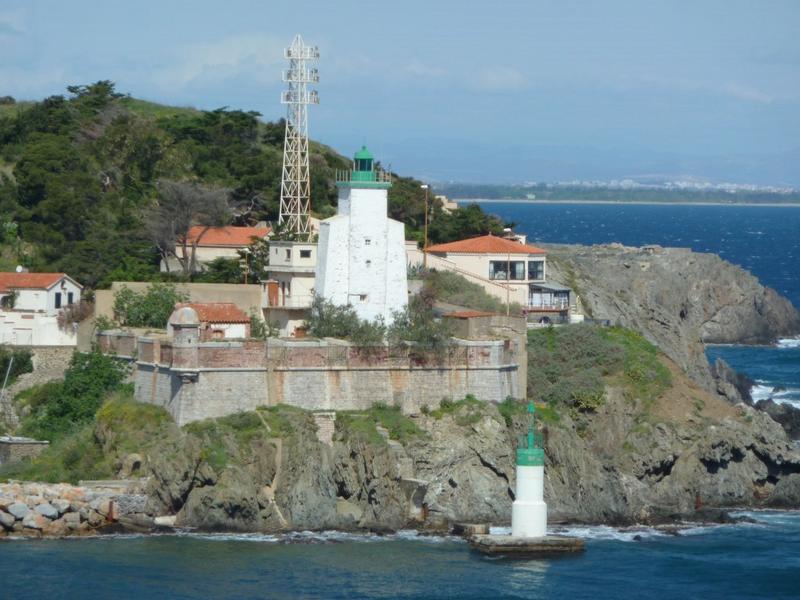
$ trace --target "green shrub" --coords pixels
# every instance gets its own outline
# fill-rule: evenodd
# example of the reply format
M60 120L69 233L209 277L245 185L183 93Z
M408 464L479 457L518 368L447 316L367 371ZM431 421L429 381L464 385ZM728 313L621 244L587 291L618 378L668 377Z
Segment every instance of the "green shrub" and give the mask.
M431 270L419 272L426 293L430 294L436 302L443 302L475 310L505 314L507 309L506 303L486 292L481 285L471 282L459 274L449 271L442 271ZM510 307L510 313L516 315L521 314L522 307L517 303L512 303Z
M388 337L390 344L396 347L403 346L408 346L411 356L421 359L428 359L433 358L442 362L451 345L451 332L448 324L435 318L432 308L431 298L422 295L413 297L405 309L394 314L392 323L388 329Z
M341 435L346 439L357 441L367 444L374 445L387 445L386 440L378 432L376 426L376 420L368 413L361 411L339 411L336 416L335 427L337 433Z
M65 375L64 381L56 384L51 384L39 391L30 393L25 398L31 413L23 420L21 430L23 434L41 439L54 440L92 421L105 396L112 391L121 388L127 372L127 365L95 349L88 353L75 352Z
M485 413L486 403L477 399L473 394L467 394L463 399L456 401L446 398L441 401L439 408L430 411L430 415L436 419L440 419L446 415L452 415L459 426L468 426L478 422L482 418Z
M59 439L34 459L12 463L0 469L0 480L16 479L54 483L67 482L75 484L82 479L107 479L114 476L111 466L96 441L93 424L86 424L81 428Z
M132 391L127 385L123 388L110 394L95 415L95 430L102 439L105 453L121 457L128 454L145 450L167 435L174 423L170 414L163 408L156 405L134 401Z
M389 406L379 403L374 405L368 412L374 421L379 424L388 431L390 439L399 441L404 444L414 439L424 436L424 432L418 427L414 421L402 413L400 407L396 406Z
M12 349L4 346L0 346L0 385L1 387L8 373L8 379L7 384L11 385L20 374L33 372L32 353L29 349ZM9 372L9 365L12 366Z
M507 426L511 426L514 416L525 414L527 411L527 402L513 398L509 396L502 402L498 404L498 409Z
M360 319L351 305L339 306L319 296L315 296L311 308L309 318L305 325L310 335L320 338L329 337L351 340L357 346L367 346L384 343L386 328L382 320L367 321Z
M632 395L651 402L672 384L669 371L660 361L658 349L635 332L617 327L604 328L582 324L531 330L528 334L528 396L555 406L562 405L578 412L591 412L600 407L604 400L604 391L607 381L622 385Z
M176 303L188 301L188 296L182 292L178 292L173 284L156 282L149 285L145 292L136 292L124 286L115 294L113 310L115 320L121 325L131 327L149 327L162 329L166 328L169 317L172 313Z

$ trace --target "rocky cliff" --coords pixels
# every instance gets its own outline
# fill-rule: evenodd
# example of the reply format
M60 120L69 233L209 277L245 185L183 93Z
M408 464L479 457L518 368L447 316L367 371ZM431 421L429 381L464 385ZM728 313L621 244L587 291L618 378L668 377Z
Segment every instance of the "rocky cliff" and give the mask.
M318 440L312 415L282 407L258 411L264 424L245 433L231 429L184 432L148 451L152 513L177 513L179 525L215 530L274 531L296 529L394 529L406 527L445 529L455 522L509 523L514 486L514 452L517 436L525 430L525 418L521 410L508 425L494 404L464 403L443 414L420 415L410 419L414 433L397 440L363 414L358 428L352 427L353 415L340 415L331 445ZM783 429L765 414L744 405L734 406L690 381L668 360L675 379L671 389L650 406L611 386L607 388L605 404L591 413L564 413L544 426L546 445L546 493L551 522L653 523L682 519L703 518L707 507L762 506L800 506L800 454L791 446ZM277 414L289 424L279 429L269 423Z
M761 285L753 275L713 254L696 253L686 249L651 246L639 248L611 244L595 246L548 245L548 278L570 286L578 292L588 315L610 321L642 333L707 390L713 390L715 384L704 354L704 344L713 343L763 344L800 333L800 315L790 302L771 289Z

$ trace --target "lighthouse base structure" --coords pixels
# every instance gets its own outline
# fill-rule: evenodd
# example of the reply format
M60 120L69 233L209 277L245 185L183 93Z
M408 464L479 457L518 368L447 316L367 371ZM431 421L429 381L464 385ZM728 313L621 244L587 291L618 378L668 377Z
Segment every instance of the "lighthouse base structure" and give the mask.
M547 557L582 552L584 548L583 540L571 537L547 535L547 506L543 497L545 456L540 439L538 441L533 418L535 411L534 403L530 402L528 408L531 418L527 439L522 439L516 453L516 490L515 499L512 505L512 535L474 534L468 538L472 548L485 554L524 558L533 557Z
M528 466L518 465L516 471L516 498L512 506L512 537L534 538L547 536L547 505L543 500L544 466Z
M583 552L585 548L583 539L563 536L549 536L533 538L526 538L502 535L494 535L476 534L467 539L472 549L487 555L511 558L550 558Z

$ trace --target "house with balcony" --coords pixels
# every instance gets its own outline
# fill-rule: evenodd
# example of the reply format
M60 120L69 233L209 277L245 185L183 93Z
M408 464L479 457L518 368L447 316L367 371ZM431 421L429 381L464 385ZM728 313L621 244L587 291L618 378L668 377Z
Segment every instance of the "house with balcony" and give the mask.
M279 335L283 337L298 337L304 335L303 326L312 304L317 260L317 244L312 242L287 241L275 240L270 242L268 271L266 280L262 285L262 307L266 321L279 327Z
M77 343L77 324L59 322L59 315L73 305L77 305L81 301L82 286L64 273L0 272L0 344L27 346L71 346Z
M570 320L575 310L574 294L569 288L547 281L547 252L543 249L525 243L524 237L498 237L490 234L462 240L429 246L425 254L428 268L449 270L460 274L470 281L479 284L490 294L504 302L520 304L529 321L544 323L564 322Z

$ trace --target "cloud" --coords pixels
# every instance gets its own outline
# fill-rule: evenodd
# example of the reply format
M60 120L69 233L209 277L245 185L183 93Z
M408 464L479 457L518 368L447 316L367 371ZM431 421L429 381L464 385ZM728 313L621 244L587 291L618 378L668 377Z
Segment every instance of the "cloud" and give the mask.
M723 86L720 91L725 94L741 100L766 104L772 103L776 98L758 89L745 85L730 83Z
M27 13L25 9L6 9L0 11L0 37L7 36L15 36L24 35L27 29L25 25Z
M243 34L222 39L209 43L186 46L176 51L173 59L168 66L156 70L155 77L156 83L164 87L182 87L202 81L218 81L234 78L246 72L250 78L264 82L275 82L279 76L280 70L284 65L283 49L287 44L287 40L261 34Z
M447 71L443 68L431 65L425 64L418 60L414 60L402 67L402 71L412 76L435 78L446 76Z
M727 96L742 101L769 104L775 101L778 97L750 85L733 82L724 83L678 78L666 78L645 76L638 78L638 82L647 86L655 86L672 90L683 93L689 93L694 94L700 92Z
M528 82L526 77L519 71L512 67L504 66L493 66L479 69L475 75L469 82L470 87L480 91L514 91L526 87Z
M24 30L20 29L10 22L5 20L0 19L0 36L15 36L24 34Z

